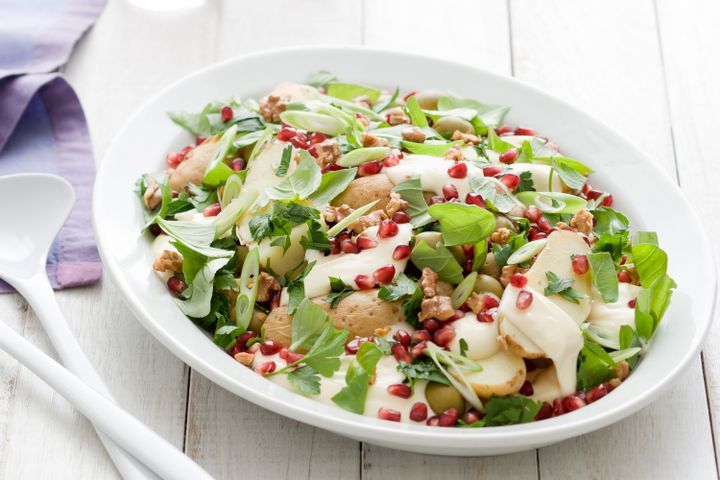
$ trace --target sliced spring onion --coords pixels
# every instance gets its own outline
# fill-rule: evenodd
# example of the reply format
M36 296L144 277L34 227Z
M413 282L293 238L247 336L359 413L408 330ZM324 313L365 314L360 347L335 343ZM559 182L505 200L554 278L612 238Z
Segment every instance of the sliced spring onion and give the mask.
M203 182L210 186L217 186L223 183L234 172L224 161L232 148L237 132L237 125L232 125L221 137L216 148L212 159L209 163L204 175Z
M350 126L347 122L338 118L325 114L297 110L281 112L281 120L292 127L308 131L318 132L332 136L336 136L346 131Z
M259 281L259 250L255 246L248 254L244 261L239 282L239 293L237 298L235 307L236 317L236 325L241 329L240 333L244 333L248 326L251 320L258 289Z
M613 332L607 329L591 323L583 323L581 328L587 337L593 341L606 348L616 350L620 349L618 336Z
M249 166L251 162L261 154L270 143L272 141L274 132L275 130L273 126L269 126L268 128L264 130L262 134L258 139L248 159L247 165Z
M343 155L341 159L336 162L338 166L347 167L359 166L360 164L372 161L380 160L386 157L390 154L391 150L389 147L369 147L367 148L359 148L351 151Z
M506 263L509 265L516 265L528 261L536 255L540 253L547 243L547 239L539 239L530 242L524 245L511 254Z
M471 384L464 375L463 370L481 372L482 368L478 363L459 355L453 354L440 348L432 342L428 342L426 347L425 352L442 372L450 382L467 401L480 412L484 411L483 405L477 394ZM446 364L448 368L445 368Z
M229 230L244 213L256 200L258 192L250 190L244 190L223 209L221 210L220 214L216 216L213 222L216 230L215 238L219 238Z
M453 309L458 309L470 296L473 290L478 273L475 271L465 277L461 283L455 288L451 296L451 301Z
M349 225L354 222L368 211L376 204L378 200L376 200L357 209L350 214L327 231L328 237L333 237L337 235L345 229Z
M626 349L615 351L609 352L609 356L616 362L619 362L633 357L642 351L642 347L631 347Z
M222 210L234 199L238 196L242 188L242 181L237 174L232 174L226 181L223 191L221 200L221 204Z
M557 192L537 192L527 191L518 193L516 196L525 206L534 205L540 209L543 213L560 214L573 214L583 208L587 205L587 201L579 197L573 195Z

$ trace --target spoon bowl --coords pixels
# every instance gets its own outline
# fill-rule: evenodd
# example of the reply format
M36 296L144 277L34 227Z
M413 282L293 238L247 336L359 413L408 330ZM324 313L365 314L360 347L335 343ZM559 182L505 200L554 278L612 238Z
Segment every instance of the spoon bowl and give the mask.
M58 176L47 174L20 174L0 177L0 217L4 221L0 233L0 275L11 283L13 279L26 279L44 270L49 251L55 238L72 211L75 200L75 195L71 185L64 179Z

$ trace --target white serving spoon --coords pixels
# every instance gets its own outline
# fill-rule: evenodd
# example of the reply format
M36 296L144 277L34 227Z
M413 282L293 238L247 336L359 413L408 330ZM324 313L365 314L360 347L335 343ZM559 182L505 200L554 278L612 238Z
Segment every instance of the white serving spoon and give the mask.
M0 347L18 360L64 397L93 423L105 447L124 479L146 479L157 478L153 472L165 479L212 479L210 475L188 457L113 402L110 393L75 339L57 303L46 273L47 255L54 239L70 214L75 200L74 192L71 185L61 177L45 174L21 174L0 177L0 277L14 287L28 302L37 315L67 370L31 344L4 323L0 322Z

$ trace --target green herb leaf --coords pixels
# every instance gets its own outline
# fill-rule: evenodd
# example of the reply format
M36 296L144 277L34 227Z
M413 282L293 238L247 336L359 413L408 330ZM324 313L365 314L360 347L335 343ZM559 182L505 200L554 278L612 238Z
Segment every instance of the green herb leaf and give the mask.
M312 261L304 265L302 272L298 275L291 278L302 265L302 262L299 266L287 273L285 281L287 288L289 300L288 301L288 314L294 314L298 307L305 299L304 280L315 265L316 261Z
M439 245L434 249L421 239L414 247L411 253L410 259L417 268L421 270L426 267L438 273L440 279L450 283L457 284L461 282L463 278L463 269L452 254L446 247Z
M343 353L348 333L346 330L336 330L333 326L331 322L327 321L321 334L317 340L301 361L314 369L324 376L329 377L340 368L341 362L338 357Z
M532 178L532 174L528 171L524 171L519 174L520 183L517 188L516 192L536 191Z
M276 169L275 175L279 177L284 177L287 173L290 163L292 156L292 145L288 144L283 150L281 160L277 170Z
M323 251L330 251L330 245L327 234L324 228L318 220L313 219L308 222L308 234L302 237L300 242L303 247L307 249L313 249Z
M289 382L295 389L304 394L313 395L318 395L320 391L321 380L316 371L307 365L303 365L295 369L287 374L287 378Z
M586 392L595 386L616 376L614 369L617 365L616 363L600 345L586 341L584 346L579 355L579 366L577 375L579 388Z
M539 410L542 405L542 403L523 396L499 397L492 396L485 404L485 417L482 419L486 426L497 426L512 425L526 423L533 421Z
M443 241L446 246L474 244L490 236L496 228L496 221L494 215L485 209L474 205L447 202L433 205L428 208L428 213L440 222Z
M419 143L407 141L402 141L401 144L402 148L414 154L435 156L442 157L449 149L459 145L463 142L459 141L449 142L441 142L430 140L423 143Z
M419 105L417 100L414 95L408 98L406 102L406 108L412 122L412 123L418 127L428 127L429 125L426 117Z
M320 185L316 191L310 196L310 200L319 208L328 204L336 197L345 190L350 183L356 177L357 168L349 168L333 171L329 171L322 175Z
M412 388L417 380L433 381L441 384L450 385L449 381L432 360L426 357L423 357L411 365L405 362L400 362L397 367L398 372L405 376L404 382L406 383Z
M659 278L667 274L668 255L655 244L649 243L632 244L632 254L635 267L640 279L641 286L647 287L651 285Z
M607 233L612 235L629 230L629 221L625 215L609 207L600 207L591 211L595 220L594 231L600 234Z
M322 308L306 298L300 304L296 310L292 320L292 343L290 347L291 352L300 349L307 350L313 346L325 325L328 321L328 315Z
M486 177L479 175L475 175L470 178L469 185L474 192L480 194L485 201L489 208L502 213L507 213L514 207L520 204L500 181L492 177Z
M322 179L320 168L315 162L311 155L304 150L300 150L300 162L296 170L277 185L267 189L266 192L269 198L276 200L285 200L306 199L317 190L321 183Z
M392 95L388 97L388 99L382 103L374 105L373 110L378 113L380 113L394 105L398 97L400 92L399 87L396 87Z
M587 255L590 265L592 275L593 283L598 290L601 296L606 303L612 303L617 301L618 297L618 281L617 276L612 258L608 252L597 252Z
M581 189L586 182L586 178L576 170L566 163L564 163L555 158L551 158L551 167L556 171L563 183L572 189L576 190Z
M330 284L332 293L328 295L324 300L329 304L331 308L335 309L340 302L345 298L354 293L354 289L349 285L339 278L335 277L329 277Z
M333 402L342 408L352 412L360 414L364 413L365 405L369 383L378 362L383 355L382 351L378 346L371 342L364 342L348 367L346 374L346 386L341 389L337 394L332 397Z
M384 285L378 293L378 297L382 300L390 302L398 300L406 296L412 296L419 288L416 282L409 278L403 273L401 272L397 277L394 283L390 285Z
M206 169L203 180L206 185L215 186L221 185L234 171L225 163L225 159L233 148L233 144L237 132L237 128L234 124L221 137L215 149L213 156Z
M476 118L482 121L483 125L499 125L503 123L505 117L510 110L508 106L485 104L474 99L464 98L449 95L438 98L438 110L449 110L461 108L470 109L474 110Z
M327 84L327 95L347 101L351 101L357 97L367 95L370 99L372 103L376 102L381 93L378 89L358 84L333 81Z
M415 177L398 184L392 190L400 195L408 204L407 214L411 216L411 223L415 229L433 222L435 220L428 214L428 206L424 197L421 182L419 177Z
M577 304L582 299L586 298L585 294L571 287L573 286L575 280L571 278L561 279L553 272L549 271L545 273L548 281L548 285L544 291L545 296L548 296L558 294L567 300Z
M487 129L487 148L498 153L503 153L509 150L516 148L514 145L501 139L495 132L494 129Z
M182 312L189 317L200 318L204 317L210 313L211 309L211 300L213 292L213 282L216 272L228 263L229 257L224 258L209 258L205 264L200 268L191 284L191 295L189 299L185 300L176 299L175 301Z
M325 88L331 82L338 80L337 76L330 72L326 70L319 70L308 75L305 80L305 84L313 86L317 88Z
M403 314L405 318L405 321L414 327L418 328L419 322L418 315L420 311L423 298L424 298L422 290L419 287L410 297L403 301L402 308Z

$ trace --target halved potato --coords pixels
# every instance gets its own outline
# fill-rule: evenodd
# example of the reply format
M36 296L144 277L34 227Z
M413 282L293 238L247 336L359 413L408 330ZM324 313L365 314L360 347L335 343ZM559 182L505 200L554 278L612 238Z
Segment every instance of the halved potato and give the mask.
M497 321L489 323L485 322L479 322L475 314L471 312L467 312L464 317L452 322L452 325L455 330L455 336L447 347L452 351L459 354L461 350L460 343L463 339L467 346L466 357L477 361L491 357L499 350L500 346L498 339L498 330Z
M501 319L499 327L499 332L506 345L508 351L524 358L532 359L543 358L545 354L542 349L510 322L505 322Z
M321 306L328 314L333 324L336 328L349 330L348 341L357 336L364 337L373 335L376 329L386 327L403 321L404 317L401 306L401 302L386 302L377 297L378 289L357 291L343 299L334 310L324 301L324 297L313 298L313 302ZM264 324L265 339L275 341L286 347L290 346L292 335L292 323L286 305L275 309L269 314Z
M494 355L486 359L479 362L483 367L483 371L474 373L466 374L466 378L471 384L478 396L482 399L486 399L492 396L507 396L517 393L525 381L526 375L526 369L525 364L522 358L514 354L500 350Z
M390 194L394 186L385 174L381 173L379 174L356 178L351 182L345 190L332 201L332 205L339 206L345 204L354 209L356 209L376 200L379 201L374 205L373 209L380 209L384 210L390 198Z
M571 278L575 280L571 287L585 294L586 298L582 299L577 303L568 300L557 294L546 297L563 310L578 324L584 323L590 312L592 288L591 275L587 273L583 275L577 275L572 268L571 259L572 255L583 254L589 254L591 250L582 238L576 233L564 230L557 230L549 235L545 246L531 267L525 274L528 279L528 287L538 292L543 292L548 284L546 273L553 272L561 279Z
M169 185L171 189L178 192L185 188L189 183L197 185L202 185L205 172L207 167L212 159L219 140L218 136L207 137L207 139L188 153L186 159L178 165L175 169L170 171L169 176Z
M556 369L553 365L545 369L537 370L533 373L538 372L532 381L533 391L532 399L545 402L550 402L563 396L563 393L559 384Z

